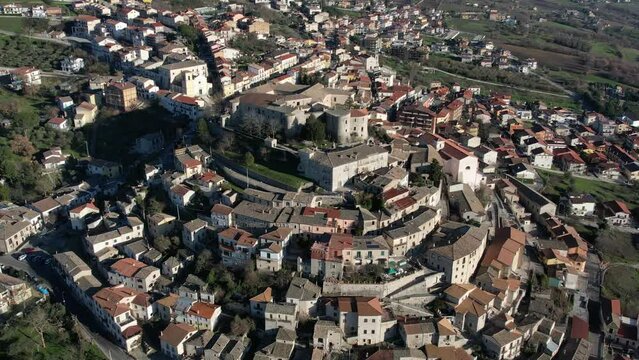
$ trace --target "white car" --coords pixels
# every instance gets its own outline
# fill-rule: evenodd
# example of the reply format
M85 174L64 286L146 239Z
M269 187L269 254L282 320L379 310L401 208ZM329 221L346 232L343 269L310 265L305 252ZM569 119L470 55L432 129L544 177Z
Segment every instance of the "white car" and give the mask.
M19 256L18 259L20 261L25 261L27 257L27 255L25 254L23 254Z

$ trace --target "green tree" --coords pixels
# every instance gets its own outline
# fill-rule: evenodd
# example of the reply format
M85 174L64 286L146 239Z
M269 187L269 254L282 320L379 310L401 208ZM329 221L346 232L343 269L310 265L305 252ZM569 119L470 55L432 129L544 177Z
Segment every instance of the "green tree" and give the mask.
M253 154L249 151L247 151L244 155L244 164L249 167L253 166L255 162L255 160Z
M313 116L310 116L302 130L302 137L306 140L312 141L318 143L324 141L326 136L325 124L321 121L317 119Z
M193 51L197 51L197 48L199 37L197 30L194 27L187 24L182 24L178 26L178 32L182 37L185 41L186 45Z
M433 159L428 171L430 180L432 180L433 184L437 186L440 182L442 180L443 174L443 169L441 165L437 159Z
M202 118L197 121L197 128L196 126L197 136L199 140L199 141L209 146L212 142L212 137L207 123L205 119Z
M17 113L16 113L12 123L12 127L16 132L24 134L33 129L39 124L39 120L38 116L34 111L30 110L21 110Z

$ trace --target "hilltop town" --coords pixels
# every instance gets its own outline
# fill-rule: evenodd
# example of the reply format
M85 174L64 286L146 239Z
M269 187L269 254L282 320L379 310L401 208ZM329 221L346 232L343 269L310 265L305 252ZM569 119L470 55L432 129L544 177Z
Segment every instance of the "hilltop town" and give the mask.
M634 102L635 89L618 84L597 88L598 101L616 104L597 109L583 96L543 79L537 59L518 57L483 34L471 36L451 28L449 11L397 2L286 0L225 1L181 6L166 2L82 0L55 6L3 4L1 19L20 28L0 31L0 299L0 357L15 359L371 359L426 360L473 359L630 359L639 355L639 194L639 119L623 101ZM485 19L516 27L518 19L489 8L453 14L456 22ZM487 70L451 73L457 63Z

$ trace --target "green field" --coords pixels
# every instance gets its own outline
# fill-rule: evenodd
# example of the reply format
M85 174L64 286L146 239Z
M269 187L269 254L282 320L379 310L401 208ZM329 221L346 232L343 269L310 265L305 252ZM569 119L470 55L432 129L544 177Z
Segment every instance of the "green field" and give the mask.
M447 25L452 29L460 31L465 32L476 34L485 34L491 30L491 25L495 23L485 20L467 20L455 18L450 19L446 20Z
M4 17L0 19L0 30L3 30L17 33L21 33L23 29L24 22L23 17L17 16L15 17Z
M575 193L587 193L592 195L600 202L614 200L621 200L625 202L631 210L639 206L639 193L633 188L624 185L595 180L586 179L575 177ZM543 180L545 185L541 192L553 200L558 200L561 193L569 186L561 174L554 173L538 169L537 171Z
M286 184L295 188L299 188L309 181L296 175L295 176L296 170L293 165L281 161L262 159L257 156L253 165L248 166L250 170L254 171L259 174L279 182ZM225 150L224 154L219 154L221 155L243 166L244 166L244 155Z

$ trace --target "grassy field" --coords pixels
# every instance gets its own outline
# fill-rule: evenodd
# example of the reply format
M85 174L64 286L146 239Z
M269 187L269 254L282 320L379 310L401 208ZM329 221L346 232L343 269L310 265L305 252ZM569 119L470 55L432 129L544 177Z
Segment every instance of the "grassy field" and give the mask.
M596 240L596 246L602 253L606 262L622 262L635 263L639 262L639 249L637 248L639 241L639 239L636 235L612 229L607 229L600 233Z
M296 175L296 170L293 165L285 161L281 161L265 159L255 156L255 163L249 167L249 169L261 175L296 188L298 188L309 181ZM225 151L223 156L233 160L239 164L244 166L244 156L241 154Z
M455 18L446 20L446 22L450 28L460 31L465 32L476 34L485 34L491 30L491 25L495 24L487 20L480 20L474 21L470 20L466 20Z
M607 269L602 290L604 296L613 299L620 299L622 304L622 311L624 315L635 318L639 312L639 270L621 266L615 266Z
M3 17L0 21L0 30L3 30L17 33L21 33L23 29L24 22L23 17Z
M639 206L639 194L631 188L624 185L595 180L579 178L575 177L575 193L587 193L593 195L598 201L621 200L625 202L631 210ZM569 186L561 174L554 173L542 170L537 170L543 180L545 185L541 192L554 201L558 200L561 193Z

